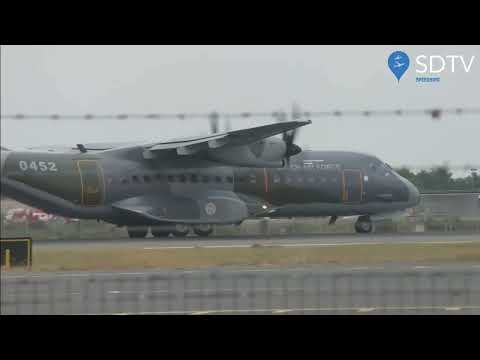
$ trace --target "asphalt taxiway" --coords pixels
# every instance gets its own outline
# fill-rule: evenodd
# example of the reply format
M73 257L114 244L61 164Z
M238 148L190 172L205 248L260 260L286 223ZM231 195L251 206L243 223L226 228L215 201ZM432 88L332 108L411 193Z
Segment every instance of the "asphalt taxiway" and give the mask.
M310 246L330 246L376 244L397 244L420 243L427 244L470 243L480 242L480 234L436 233L414 233L402 234L397 233L393 234L323 234L301 235L245 236L237 236L202 238L194 236L183 238L155 238L133 239L128 238L92 240L33 240L34 247L45 248L68 247L101 247L116 246L142 248L149 250L157 248L191 248L195 247L214 248L233 248L250 247L254 245L291 247Z
M1 274L1 314L120 314L279 314L480 314L480 264L447 264L432 266L401 265L348 267L338 266L317 266L302 268L228 268L184 271L90 272Z

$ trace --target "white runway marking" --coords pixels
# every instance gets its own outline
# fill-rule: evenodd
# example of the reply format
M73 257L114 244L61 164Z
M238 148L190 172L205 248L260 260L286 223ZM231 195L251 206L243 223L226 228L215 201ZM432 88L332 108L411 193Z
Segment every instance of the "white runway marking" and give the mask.
M357 311L357 312L362 313L375 311L377 308L372 307L370 308L359 308Z
M469 244L479 242L471 240L461 241L427 241L423 242L403 241L396 241L392 240L387 242L357 242L335 243L288 243L284 244L266 243L241 244L223 245L200 245L202 244L187 246L165 246L143 247L143 250L157 250L180 249L190 249L201 248L205 249L228 248L251 248L255 246L264 247L282 247L286 248L305 247L326 247L349 246L387 245L434 245L457 244Z
M218 310L214 309L206 310L178 311L143 312L121 313L113 313L109 315L167 315L171 314L194 315L228 314L232 313L262 313L281 314L297 312L349 312L366 313L374 311L450 311L473 310L480 310L480 305L474 305L470 306L458 306L454 307L442 306L402 306L376 307L372 308L358 307L339 307L299 308L292 308L286 309L282 308L278 309L224 309Z

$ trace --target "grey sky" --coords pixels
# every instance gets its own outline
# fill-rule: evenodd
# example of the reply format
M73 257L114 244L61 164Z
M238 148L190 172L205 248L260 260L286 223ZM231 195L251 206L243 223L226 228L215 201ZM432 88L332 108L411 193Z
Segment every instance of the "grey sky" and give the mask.
M289 110L292 102L297 101L304 109L316 111L342 109L411 109L437 107L480 107L480 46L91 46L1 46L1 109L1 113L58 113L69 114L102 113L196 112L225 111L231 112ZM480 119L476 116L450 116L436 123L426 117L314 119L314 124L302 129L297 143L311 149L351 149L373 153L393 164L438 164L446 161L452 164L480 163ZM71 144L100 141L163 140L168 138L208 132L208 123L202 120L182 121L63 121L31 121L1 120L1 141L3 146L18 147L51 144ZM445 72L441 74L441 82L436 84L415 84L414 58L419 54L434 55L463 55L467 60L476 55L471 71L467 74L458 67L456 73ZM404 50L410 57L410 69L398 84L387 66L387 57L394 50ZM268 122L264 120L234 120L231 127L238 128Z

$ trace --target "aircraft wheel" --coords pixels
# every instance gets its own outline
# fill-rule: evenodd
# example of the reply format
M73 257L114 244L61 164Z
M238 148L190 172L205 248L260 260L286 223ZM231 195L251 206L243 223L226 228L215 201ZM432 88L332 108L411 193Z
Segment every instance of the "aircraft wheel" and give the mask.
M127 227L127 231L130 238L144 238L146 237L148 232L148 228L146 227L135 227L131 228Z
M184 237L188 235L189 231L190 230L188 225L184 224L176 224L174 229L172 232L174 236L179 237Z
M205 225L198 225L193 228L195 234L201 237L206 237L210 235L213 231L213 227L212 226L208 224L203 224Z
M151 230L151 232L153 236L158 238L167 237L169 236L171 231L169 230L162 229L161 227L152 227Z
M373 229L373 225L370 219L368 218L364 218L360 217L355 224L355 229L357 233L370 233Z

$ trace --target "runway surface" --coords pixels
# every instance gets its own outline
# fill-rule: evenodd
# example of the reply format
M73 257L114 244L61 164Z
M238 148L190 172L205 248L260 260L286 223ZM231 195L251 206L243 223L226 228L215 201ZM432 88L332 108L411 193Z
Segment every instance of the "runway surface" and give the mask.
M190 248L194 247L217 248L251 247L253 245L294 247L305 246L325 246L348 245L380 244L417 243L429 243L433 244L452 243L467 243L480 242L480 234L424 233L417 233L413 234L328 234L294 235L250 236L241 236L202 238L197 237L175 238L116 239L94 240L44 240L34 241L34 247L42 249L64 247L92 247L97 246L101 247L116 246L140 248L151 250L158 248Z
M240 268L179 271L105 272L1 274L1 314L178 314L394 314L480 314L480 264L456 265L415 266L398 265L363 267L319 266L304 268Z

